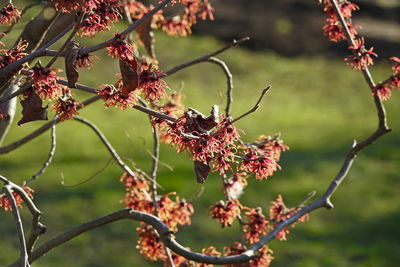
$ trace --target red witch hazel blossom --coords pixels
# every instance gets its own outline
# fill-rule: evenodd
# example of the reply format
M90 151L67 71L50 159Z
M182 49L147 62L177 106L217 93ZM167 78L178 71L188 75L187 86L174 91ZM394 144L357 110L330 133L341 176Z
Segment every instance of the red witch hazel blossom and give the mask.
M374 64L372 57L373 56L377 57L377 54L373 52L373 47L369 48L371 49L366 49L364 45L364 38L362 37L359 39L355 39L355 44L350 46L349 49L353 51L353 55L351 55L344 60L348 62L347 64L351 66L355 69L362 70Z
M139 86L143 92L144 98L148 100L152 103L157 104L159 100L165 97L166 95L164 88L168 87L167 86L166 82L159 78L165 75L159 71L155 68L150 65L147 69L143 69L139 76Z
M298 208L292 208L290 209L286 208L281 195L279 195L276 201L271 201L271 205L269 211L270 221L274 221L275 223L276 224L285 219L291 216L295 213L297 212ZM286 240L286 235L289 234L289 230L285 226L277 235L276 237L281 241ZM305 222L309 218L307 213L299 219L298 222ZM291 227L295 227L294 223Z
M121 5L119 0L93 0L88 2L90 3L86 5L86 12L85 16L83 20L79 31L81 36L89 36L93 38L97 32L102 31L109 31L113 23L117 22L120 17L122 17L121 12Z
M137 100L137 96L132 90L127 97L123 96L121 92L115 86L111 85L106 85L104 84L100 86L104 88L97 94L101 96L101 97L104 102L105 107L110 108L108 107L113 106L120 109L125 110L126 108L134 106Z
M239 214L240 216L241 204L236 200L230 200L225 203L225 202L221 201L210 207L211 218L215 219L220 223L222 227L230 226L238 216Z
M5 194L1 194L0 197L0 207L1 207L6 211L12 211L11 203ZM17 207L22 208L23 199L21 197L18 193L14 192L12 192L13 195L17 205ZM23 186L22 188L27 194L32 200L33 198L33 194L34 190L27 186Z
M0 69L1 69L20 59L26 55L25 51L28 46L28 43L21 41L19 41L17 45L13 48L9 50L3 49L0 50Z
M0 11L0 24L12 24L13 22L17 22L17 21L21 16L21 11L10 3L2 8Z
M62 121L67 120L73 119L73 116L80 114L77 111L78 106L80 106L76 100L74 99L72 94L69 89L69 88L63 90L63 96L58 97L58 98L56 102L54 102L52 109L56 111L56 113L57 117L61 119Z
M32 76L33 82L33 86L39 96L44 100L48 97L50 100L62 95L62 89L61 85L57 81L57 74L63 70L59 69L52 69L44 67L38 64L32 68L33 72Z

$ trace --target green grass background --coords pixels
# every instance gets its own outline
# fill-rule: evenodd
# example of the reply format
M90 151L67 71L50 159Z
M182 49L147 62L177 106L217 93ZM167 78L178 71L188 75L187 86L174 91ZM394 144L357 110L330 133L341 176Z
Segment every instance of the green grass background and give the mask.
M288 58L269 52L250 51L244 48L234 48L219 56L231 69L234 79L232 114L235 118L253 106L265 86L271 83L272 89L266 96L257 112L238 122L237 127L244 130L243 140L252 141L261 134L272 135L278 132L291 150L284 153L280 164L283 168L267 181L249 180L249 185L241 200L243 204L267 210L270 202L280 193L289 207L300 203L308 193L314 190L321 195L340 169L343 159L353 140L361 140L377 128L377 117L373 101L360 72L352 71L340 58L312 57L303 56ZM400 260L400 232L399 227L400 179L400 97L398 91L386 104L389 124L393 131L359 154L348 176L333 197L334 209L329 211L322 209L311 213L309 221L293 228L286 242L274 240L269 245L274 251L273 266L396 266ZM95 134L86 126L74 121L57 124L57 150L52 164L32 186L35 190L35 203L43 212L42 221L47 227L47 233L40 238L39 244L86 221L112 212L122 207L120 201L124 196L124 189L119 181L121 170L114 162L88 182L76 187L65 187L83 181L105 166L110 156ZM35 262L32 266L160 266L146 261L136 250L136 222L120 221L84 234L53 250L46 256ZM122 157L128 162L132 160L137 167L149 172L151 163L152 137L147 115L134 110L105 109L100 101L81 110L80 116L95 122ZM213 173L206 181L204 194L193 202L196 211L191 226L181 227L177 240L194 251L213 245L220 249L240 239L238 225L223 229L207 215L207 207L224 198L219 177ZM213 104L218 104L223 110L225 103L226 79L221 70L213 64L204 63L184 70L166 79L171 90L177 90L183 83L184 104L207 114ZM47 132L17 150L0 156L0 173L17 183L22 183L38 170L46 159L50 144L50 132ZM191 36L186 38L173 38L157 32L156 50L162 71L219 48L225 44L210 37ZM163 192L176 191L181 197L190 198L199 190L192 168L192 163L185 154L176 154L172 147L161 145L161 161L173 167L172 171L160 164L157 181L165 188ZM4 266L19 257L18 240L12 214L0 210L0 266ZM114 73L119 71L117 60L104 56L106 52L96 52L101 59L90 71L82 71L78 82L95 87L102 83L114 83ZM14 124L3 144L9 144L40 126L44 122L32 122L19 127ZM390 64L382 61L371 69L376 81L385 79L390 73ZM30 214L25 206L22 211L25 229L30 229ZM77 91L77 97L82 100L91 96ZM97 39L88 39L86 45L97 43ZM102 37L109 37L112 33L105 33ZM16 120L21 116L18 109Z

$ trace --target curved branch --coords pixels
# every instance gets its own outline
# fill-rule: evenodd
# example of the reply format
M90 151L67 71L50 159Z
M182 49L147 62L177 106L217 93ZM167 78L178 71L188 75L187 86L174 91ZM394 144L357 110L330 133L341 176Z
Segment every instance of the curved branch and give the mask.
M34 52L29 54L22 58L8 65L0 70L0 77L2 77L8 73L14 70L23 64L32 60L38 57L46 55L48 53L46 49L56 42L72 29L72 28L74 24L70 24L70 26L65 29L59 34L55 37L49 42L41 48L38 50Z
M237 121L254 112L258 109L261 102L264 96L269 90L271 87L270 85L263 89L263 90L259 98L254 107L245 113L234 119L233 119L231 123L233 123Z
M52 128L51 135L51 146L49 154L47 159L40 170L27 181L24 185L28 185L29 184L33 181L37 179L41 174L43 174L51 162L54 156L56 147L56 124L56 120L53 120L52 123L51 130Z
M82 118L76 117L74 117L74 120L78 121L88 126L96 133L108 150L112 156L121 168L126 172L133 178L137 177L136 176L134 172L123 162L115 150L102 133L94 124L87 120Z
M12 210L17 227L19 239L20 249L20 258L22 259L21 266L25 267L29 266L28 261L28 256L26 247L25 242L24 231L21 219L17 205L16 201L12 193L12 186L10 185L6 185L3 187L3 191L9 200L12 208Z
M108 224L123 219L129 219L144 222L154 227L157 231L162 242L174 252L185 257L186 258L197 262L201 262L213 264L224 264L241 263L249 261L254 254L253 251L249 250L239 255L216 257L194 252L189 250L181 245L172 238L172 233L168 227L157 217L146 213L140 212L130 209L123 209L118 211L82 224L66 232L59 235L48 241L33 251L29 258L29 262L32 263L43 256L52 249L72 239L81 234L91 230ZM20 260L19 260L8 266L19 266Z
M225 110L225 114L227 118L228 117L230 116L230 108L231 104L233 101L232 93L233 87L233 80L232 75L228 67L225 62L219 59L214 57L211 57L207 60L210 62L216 64L222 68L227 78L227 102Z
M217 55L225 51L230 48L234 47L250 39L249 37L245 37L238 40L234 39L231 43L216 51L205 55L195 59L182 64L176 66L164 72L163 74L167 75L171 75L183 69L196 64L203 62L208 61L208 59Z

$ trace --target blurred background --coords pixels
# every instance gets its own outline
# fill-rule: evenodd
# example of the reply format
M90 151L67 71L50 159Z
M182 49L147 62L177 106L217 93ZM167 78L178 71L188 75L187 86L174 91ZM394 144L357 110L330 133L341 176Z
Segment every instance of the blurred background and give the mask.
M215 22L198 22L192 36L175 38L157 31L155 45L161 70L166 70L176 65L218 49L235 38L250 36L252 40L248 44L231 49L218 56L227 63L233 75L234 87L232 113L235 117L248 110L257 100L262 89L269 84L273 85L257 112L238 122L237 127L243 130L242 137L243 141L252 141L260 135L273 135L277 132L291 149L283 154L280 165L283 169L262 183L252 178L240 202L248 206L261 207L267 214L269 205L280 193L288 206L294 206L301 202L310 191L317 190L317 196L323 192L339 170L353 139L360 140L376 130L377 118L374 104L361 73L352 70L344 61L346 45L330 43L322 34L324 19L319 1L264 1L214 0ZM395 91L391 99L385 102L389 125L393 131L359 154L348 176L333 197L334 210L318 210L310 214L310 220L292 229L287 241L274 240L270 243L275 259L270 266L397 266L400 261L400 231L398 225L400 218L400 119L400 93ZM42 221L49 229L41 238L39 244L88 220L105 215L123 207L121 203L125 193L119 181L122 172L115 162L109 163L111 157L92 131L78 122L68 121L57 125L57 148L53 162L47 170L32 186L37 206L43 211ZM34 266L161 266L145 260L136 249L136 222L121 221L84 234L70 242L57 248L33 264ZM125 161L145 171L150 172L152 142L151 129L146 115L134 110L105 109L99 101L82 110L79 115L96 123ZM379 57L371 71L376 82L386 79L392 73L388 57L400 55L399 1L356 1L361 10L354 14L354 22L362 26L361 35L365 36L367 46L374 46ZM191 226L181 227L177 240L194 251L213 245L219 250L235 241L240 241L238 224L223 229L208 216L207 208L224 197L218 175L214 173L205 182L203 195L193 201L195 212ZM171 91L183 88L183 104L207 114L213 104L225 106L226 78L217 66L204 63L184 70L166 79ZM176 154L170 146L163 144L161 148L161 162L157 180L165 189L162 193L174 191L180 196L189 199L200 189L192 169L193 164L186 154ZM50 145L50 131L15 151L0 156L0 173L14 181L21 183L39 170L46 159ZM12 214L0 210L0 266L4 266L19 257L18 240ZM114 73L119 72L118 61L106 56L105 50L95 53L100 59L90 71L81 70L79 82L96 88L102 83L115 83ZM14 124L3 144L7 145L39 127L44 122L32 122L19 127ZM112 36L114 31L100 34L98 38L75 38L78 42L89 46ZM16 31L2 40L9 46L22 30L23 23L15 27ZM25 228L30 228L30 214L25 206L22 211ZM89 98L89 94L76 92L77 98L83 100ZM39 10L31 10L22 20L26 21ZM117 29L124 29L126 24L116 24ZM19 108L15 121L21 117Z

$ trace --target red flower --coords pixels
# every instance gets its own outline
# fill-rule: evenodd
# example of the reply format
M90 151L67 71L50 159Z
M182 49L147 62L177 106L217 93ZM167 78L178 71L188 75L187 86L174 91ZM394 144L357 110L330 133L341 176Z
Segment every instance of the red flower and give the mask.
M0 195L0 207L4 208L5 211L9 211L8 210L12 211L12 207L10 202L6 195L5 194L1 194L3 195ZM14 192L12 192L13 195L17 205L17 207L22 208L23 199L21 197L18 193ZM33 199L33 195L31 194L35 191L34 190L27 186L22 187L22 188L27 194L31 199Z
M104 102L104 104L107 108L111 106L124 110L129 107L131 107L136 104L135 103L137 99L136 95L132 90L127 97L123 96L119 90L112 85L108 85L102 84L103 90L98 93L100 95Z
M117 57L126 62L136 66L135 51L130 43L128 43L124 41L122 36L121 36L118 32L114 34L114 39L107 45L109 46L107 50L108 54L114 58L116 58Z
M33 70L32 78L33 80L33 87L36 91L39 96L44 100L47 98L53 99L62 95L62 89L61 85L57 83L57 74L63 70L59 69L52 69L44 67L38 64L32 68Z
M120 4L119 0L97 0L93 1L89 1L91 5L86 5L86 11L87 13L81 24L80 31L81 36L89 36L94 37L95 33L99 31L106 31L110 30L110 24L117 22L119 17L123 17L121 15Z
M139 75L139 85L138 87L142 88L144 94L144 98L147 99L152 102L152 103L157 104L161 98L165 97L166 95L164 88L167 87L166 82L163 80L159 78L165 74L161 73L149 66L149 68L142 71Z
M8 24L10 25L13 21L16 22L21 16L21 11L15 7L10 3L2 8L0 11L0 24Z
M98 60L100 59L97 56L89 54L86 54L82 55L78 55L78 57L76 59L76 65L80 68L84 68L82 67L89 69L93 66L93 58L94 58Z
M165 260L166 258L164 247L163 243L161 242L157 233L153 227L149 225L143 225L137 229L137 233L139 237L138 242L137 248L139 249L141 254L148 259L152 261L161 260Z
M249 267L266 267L270 266L271 261L275 258L271 255L273 252L272 250L268 248L268 245L265 245L258 251L258 255L249 262L250 263Z
M365 48L364 43L364 38L360 38L355 40L355 44L350 46L349 49L353 51L353 55L350 56L344 59L348 62L347 64L352 66L354 70L355 69L362 70L373 64L373 61L372 56L378 57L377 56L377 54L373 52L373 47L372 47L368 50Z
M396 74L400 74L400 58L396 57L392 57L389 59L395 62L393 66L392 67L393 72Z
M138 211L145 212L152 214L154 211L152 204L152 200L149 193L149 182L143 177L138 174L137 173L137 177L132 177L125 173L121 176L120 180L125 186L127 191L125 197L123 201L125 204L126 208L131 208Z
M388 100L391 96L391 91L387 86L383 85L377 85L373 90L372 95L374 96L378 96L383 100Z
M248 175L244 172L240 173L234 173L232 177L231 177L226 181L224 183L224 191L226 196L230 199L238 199L243 192L245 186L247 186L247 181Z
M257 179L262 180L263 178L267 179L270 175L271 177L275 171L279 168L281 168L279 166L273 158L267 153L268 154L259 155L259 152L255 151L251 151L245 155L245 157L241 163L240 169L244 170L244 171L255 174Z
M211 211L211 218L217 219L217 220L221 225L222 227L229 226L230 226L240 213L240 209L241 207L240 203L236 200L230 200L225 203L222 201L219 202L209 208Z
M80 3L83 1L77 0L52 0L52 1L54 5L57 10L61 10L62 12L66 12L68 13L72 11L77 10L80 5ZM84 1L87 2L93 2L93 0L88 0L90 1Z
M252 244L259 241L259 236L265 234L268 226L268 221L262 213L262 212L260 208L254 209L256 208L247 208L247 211L245 212L245 216L248 220L247 224L244 227L244 235L246 239L247 240L248 240L250 244Z
M53 104L53 110L56 110L56 114L62 121L67 120L73 119L73 115L78 115L77 108L79 105L76 100L73 99L72 95L69 90L64 90L64 93L62 97L58 97L57 101Z
M0 59L0 69L1 69L20 59L26 55L28 54L24 52L28 46L28 43L20 41L17 45L17 46L13 48L10 50L1 49L0 52L1 52Z

